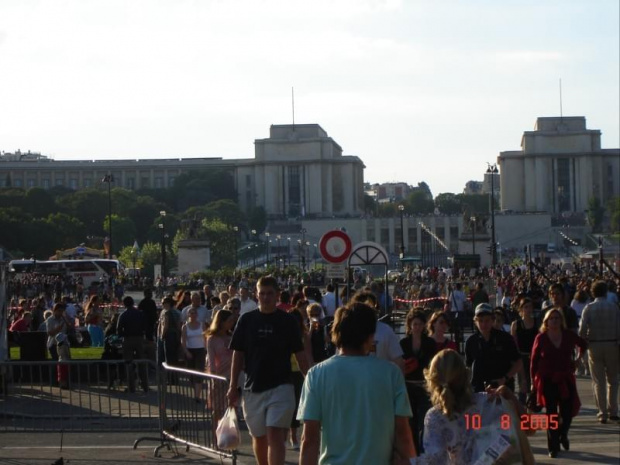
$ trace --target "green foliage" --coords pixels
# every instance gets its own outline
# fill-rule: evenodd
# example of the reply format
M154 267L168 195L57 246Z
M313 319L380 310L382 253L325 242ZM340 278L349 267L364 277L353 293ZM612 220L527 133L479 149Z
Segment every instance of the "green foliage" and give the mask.
M80 191L63 194L56 198L56 205L64 212L79 219L86 227L90 235L96 235L100 236L104 234L102 227L103 222L108 213L108 194L102 190L92 189L79 190Z
M601 203L600 199L597 197L591 197L588 201L587 219L589 223L592 228L592 232L596 233L601 232L602 226L605 210Z
M176 211L184 211L193 206L205 205L213 201L220 199L236 199L236 192L234 188L234 182L232 170L220 168L212 169L196 170L180 174L176 179L173 187L168 190L168 201L170 205L174 205Z
M131 218L121 217L113 213L112 218L112 242L113 254L116 255L117 251L128 245L133 245L136 237L136 228ZM103 228L106 233L109 231L109 219L107 216L103 223Z
M612 232L616 233L620 232L620 196L618 197L614 197L610 200L608 204L608 208L610 215L610 225Z
M461 199L462 211L466 211L470 214L489 213L489 196L486 194L460 194L457 196Z
M267 217L266 210L261 206L251 208L248 214L248 219L247 230L250 231L253 229L256 230L259 235L264 232L267 225Z
M147 242L141 247L140 256L142 267L142 275L154 278L154 265L161 264L161 244L159 243ZM167 249L167 259L171 257ZM131 260L128 262L122 262L126 265L132 261ZM169 263L167 267L168 270Z
M373 214L377 213L377 203L372 196L368 195L369 194L364 194L364 213L369 214Z
M449 215L460 214L462 211L462 202L460 196L452 193L441 193L436 197L434 201L436 208L438 208L441 213Z
M405 204L404 203L406 213L415 215L420 214L429 214L434 212L434 203L429 190L423 189L416 189L408 195Z

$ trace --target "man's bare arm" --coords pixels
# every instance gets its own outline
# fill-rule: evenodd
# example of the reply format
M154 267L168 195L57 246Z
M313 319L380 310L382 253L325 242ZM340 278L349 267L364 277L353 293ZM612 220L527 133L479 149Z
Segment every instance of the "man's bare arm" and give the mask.
M299 465L317 465L318 463L320 446L320 435L321 425L319 421L315 420L304 420L303 432L301 442L301 447Z

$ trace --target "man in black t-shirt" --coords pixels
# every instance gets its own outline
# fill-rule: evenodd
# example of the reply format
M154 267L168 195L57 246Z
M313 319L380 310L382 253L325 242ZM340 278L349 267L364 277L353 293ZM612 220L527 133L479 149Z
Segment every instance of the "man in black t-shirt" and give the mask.
M481 303L476 307L474 321L479 331L468 338L465 345L465 354L467 366L472 368L472 384L475 392L484 392L487 386L497 387L501 385L506 385L514 391L514 376L522 367L522 361L514 340L510 334L493 328L494 316L492 307L486 303Z
M278 300L278 284L274 277L268 276L260 279L257 284L259 308L242 315L235 328L230 346L233 351L233 357L229 389L227 395L229 405L234 406L238 399L238 381L241 370L245 370L246 376L243 398L243 408L245 420L252 438L254 453L258 464L283 465L285 460L285 441L295 408L295 398L291 375L291 355L295 354L301 372L305 375L308 365L303 348L302 335L297 322L292 316L276 307Z

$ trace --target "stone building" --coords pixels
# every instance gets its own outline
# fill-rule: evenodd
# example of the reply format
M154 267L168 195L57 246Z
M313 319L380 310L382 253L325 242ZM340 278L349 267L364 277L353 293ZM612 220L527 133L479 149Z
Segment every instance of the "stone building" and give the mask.
M604 206L611 197L620 195L620 149L601 149L601 130L587 129L585 117L539 117L533 131L524 131L521 143L521 151L502 151L497 159L500 167L501 193L501 209L506 210L529 212L547 212L553 214L565 214L583 213L588 207L588 202L591 197L597 197Z
M40 187L46 189L56 186L64 186L75 190L104 186L102 179L107 175L113 175L113 186L134 190L142 188L170 188L181 173L196 169L221 168L232 171L240 207L245 210L255 206L263 206L270 218L312 217L347 217L360 215L363 210L363 163L357 156L343 156L341 147L317 124L301 125L271 125L269 138L255 140L255 157L246 159L190 158L103 160L55 160L37 153L8 153L0 155L0 187Z

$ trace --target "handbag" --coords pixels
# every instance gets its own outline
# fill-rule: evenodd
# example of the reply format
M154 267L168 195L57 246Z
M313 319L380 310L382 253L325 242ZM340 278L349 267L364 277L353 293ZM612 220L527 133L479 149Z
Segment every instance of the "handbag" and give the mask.
M238 448L240 441L240 433L235 407L228 407L220 421L218 423L216 430L217 448L225 450L232 450Z

